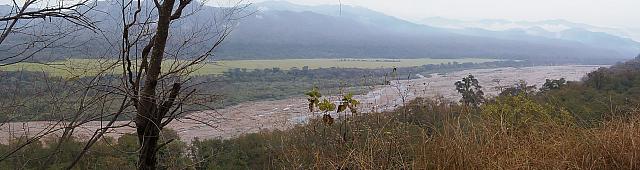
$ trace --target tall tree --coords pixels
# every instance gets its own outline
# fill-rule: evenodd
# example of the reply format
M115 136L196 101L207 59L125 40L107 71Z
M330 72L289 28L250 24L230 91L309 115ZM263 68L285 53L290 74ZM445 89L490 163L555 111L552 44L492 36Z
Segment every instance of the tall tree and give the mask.
M462 93L462 98L460 101L461 103L475 107L478 107L483 101L484 103L484 91L483 93L482 88L479 84L479 81L472 75L471 74L466 77L465 77L460 81L455 82L456 89L461 95Z
M163 136L161 131L173 121L177 119L190 119L182 115L191 111L183 107L190 105L202 105L202 99L195 97L209 97L198 92L196 84L190 84L189 75L199 68L215 51L230 34L236 20L247 15L243 10L249 5L239 0L230 4L221 3L219 7L205 6L204 2L189 0L149 0L145 1L131 0L114 1L119 5L118 12L109 14L120 26L113 26L120 29L118 38L104 37L109 44L115 44L114 53L119 57L115 63L120 69L121 76L119 83L106 85L109 93L122 95L122 106L119 111L112 115L113 119L102 128L96 131L83 150L69 167L73 167L94 143L112 129L130 125L136 129L139 146L137 168L142 170L157 169L158 162L158 150L174 140L168 139L166 143L158 143ZM126 113L121 110L127 110L133 112L133 121L125 125L116 124L116 118ZM191 119L195 123L209 124L204 121L196 119Z
M513 86L511 87L509 87L501 91L499 95L502 96L513 96L522 95L520 94L527 96L531 95L535 93L536 86L535 85L529 86L527 82L523 80L519 80L519 82Z
M137 113L134 120L140 146L138 163L139 169L156 169L158 149L164 145L158 143L162 129L179 116L179 110L186 100L195 93L195 89L185 93L184 81L192 71L193 67L205 61L224 40L230 34L232 23L226 22L233 18L240 8L235 7L227 8L222 8L221 18L210 16L220 22L211 21L210 25L197 29L205 30L201 32L192 28L182 29L171 26L185 15L188 6L197 6L202 7L203 4L189 0L166 0L162 1L154 0L154 7L149 10L156 15L152 18L137 18L145 15L138 15L144 8L139 1L130 0L129 3L137 3L132 17L127 21L128 16L123 16L124 24L122 38L121 60L125 63L123 70L127 82L126 89L131 98ZM132 38L131 32L146 33L147 30L135 30L138 25L154 29L145 36L137 36ZM149 40L139 52L137 48L139 41ZM194 14L200 9L196 8L189 8L189 14ZM174 39L170 41L171 30L176 30ZM201 49L190 49L186 47L199 45ZM140 55L139 63L134 61L133 57ZM171 54L175 57L167 59L165 54ZM178 56L191 54L186 58ZM182 31L194 31L186 34ZM167 61L172 65L165 65ZM129 8L125 5L123 10Z

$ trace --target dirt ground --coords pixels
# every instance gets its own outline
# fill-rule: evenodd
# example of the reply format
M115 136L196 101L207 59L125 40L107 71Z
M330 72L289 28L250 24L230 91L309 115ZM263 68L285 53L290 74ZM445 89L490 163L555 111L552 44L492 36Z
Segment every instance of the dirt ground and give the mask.
M390 110L403 104L403 100L408 101L417 97L427 97L440 96L453 101L459 100L461 96L455 91L454 83L469 74L473 74L480 82L486 95L494 96L499 92L499 87L513 85L522 80L539 87L544 83L545 79L554 79L565 78L570 81L579 80L587 73L599 68L601 66L572 65L568 66L543 66L518 68L477 69L455 72L447 74L434 74L428 78L400 81L393 81L390 85L377 87L365 95L356 96L361 102L360 111L365 112ZM258 132L262 130L283 129L289 128L296 124L303 123L313 116L321 115L317 113L309 113L306 98L295 97L290 99L271 101L249 102L222 109L197 112L189 114L185 118L172 122L168 127L177 131L182 140L188 142L197 137L201 139L222 138L232 138L242 134ZM61 133L63 125L45 121L36 121L32 122L12 122L0 126L0 143L6 143L10 138L27 135L32 136L42 134L53 129L61 129L51 134L53 135ZM87 139L98 129L105 126L103 122L91 122L82 126L73 133L80 139ZM107 136L118 137L125 133L134 133L134 129L130 127L111 129ZM118 125L130 123L125 121L117 122ZM329 97L335 101L338 97Z

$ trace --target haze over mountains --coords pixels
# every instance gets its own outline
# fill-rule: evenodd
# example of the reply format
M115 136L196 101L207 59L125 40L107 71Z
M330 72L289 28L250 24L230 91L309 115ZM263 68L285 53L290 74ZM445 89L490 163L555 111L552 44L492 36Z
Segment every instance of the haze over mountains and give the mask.
M624 37L622 31L617 34L615 30L558 20L535 22L516 22L497 20L486 20L474 22L453 20L441 18L428 18L418 23L411 22L361 7L332 5L308 6L294 4L284 1L269 1L250 5L244 13L251 14L237 21L235 28L231 35L215 55L215 59L260 59L293 58L475 58L515 59L549 63L609 63L635 57L640 51L640 43ZM118 21L108 21L119 15L118 4L102 0L95 9L104 12L93 15L100 21L99 26L117 40L119 32ZM205 6L201 12L177 23L175 27L187 28L196 25L204 25L215 11L219 11L220 7ZM64 50L54 50L45 55L72 57L86 57L96 55L96 49L84 50L80 53ZM85 44L90 44L94 47L107 44L102 42L81 42ZM20 41L20 36L14 36L14 41Z
M529 37L540 37L563 40L574 41L594 46L604 47L618 50L623 52L627 51L633 53L639 50L637 42L633 39L635 34L626 30L611 28L593 26L585 24L576 23L564 20L524 21L492 20L491 19L472 21L466 21L450 19L438 17L430 17L422 20L418 23L444 28L448 28L450 31L466 35L485 36L495 37L509 39L523 39Z
M241 20L237 28L221 52L223 58L304 58L327 57L373 57L396 58L419 58L430 57L439 58L480 57L543 60L572 60L583 61L593 59L612 59L630 58L640 52L640 44L630 39L590 29L595 27L563 21L546 21L539 23L530 23L529 28L513 28L502 30L491 30L479 27L461 27L467 24L462 22L456 23L452 20L446 25L428 20L421 23L415 23L403 20L361 7L331 5L309 6L298 5L282 1L269 1L252 5L256 13ZM564 22L568 27L556 32L549 31L535 24L550 25L555 22Z

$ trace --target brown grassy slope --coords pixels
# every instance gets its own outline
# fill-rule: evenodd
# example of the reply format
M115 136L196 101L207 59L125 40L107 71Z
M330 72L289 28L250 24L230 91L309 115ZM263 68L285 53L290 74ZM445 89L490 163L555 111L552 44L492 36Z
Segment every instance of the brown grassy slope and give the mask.
M504 103L491 103L486 106L504 105L497 107L502 109L502 113L482 114L458 105L431 100L417 99L408 106L400 109L394 113L382 113L349 117L330 126L318 121L283 132L265 132L235 139L233 143L242 143L251 140L251 145L256 145L265 150L260 153L266 160L259 162L250 161L258 166L268 166L273 168L304 169L638 169L640 165L640 145L636 143L640 138L640 118L610 120L595 128L580 127L557 119L539 118L532 118L519 124L512 124L496 119L496 115L507 117L507 112L513 107L506 107ZM535 110L536 106L526 107Z

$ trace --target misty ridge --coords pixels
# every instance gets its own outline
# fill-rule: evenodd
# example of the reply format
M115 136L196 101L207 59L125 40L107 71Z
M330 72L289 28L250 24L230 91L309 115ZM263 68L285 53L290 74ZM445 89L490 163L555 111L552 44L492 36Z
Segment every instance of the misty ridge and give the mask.
M284 49L275 51L288 51L296 54L276 54L290 56L306 56L310 57L317 55L325 57L356 56L368 56L392 58L413 58L428 57L445 58L468 57L488 57L495 58L545 60L549 59L581 61L598 58L622 59L635 56L640 49L640 44L630 39L599 32L592 32L580 27L576 27L561 33L562 36L548 35L553 33L542 30L535 34L529 34L527 30L514 29L503 31L494 31L477 28L461 29L451 29L431 26L430 22L423 22L419 24L403 20L361 7L329 5L321 6L304 6L292 4L284 1L269 1L252 5L259 11L253 16L247 17L239 26L226 47L243 51L252 51L259 46L265 49ZM269 25L265 31L254 30L260 25ZM285 47L266 45L270 42L274 42ZM268 51L261 51L267 54L272 54ZM238 43L246 46L234 45ZM354 49L363 49L355 52Z
M469 22L440 18L426 18L418 23L411 22L361 7L346 5L327 5L311 6L299 5L283 1L267 1L250 4L240 12L233 14L237 19L232 22L233 31L221 47L217 49L216 59L275 59L298 58L458 58L483 58L517 60L526 60L534 62L562 64L567 63L598 64L612 63L634 57L640 49L640 43L628 38L598 31L616 31L597 27L560 20L519 23L525 26L497 30L489 27L501 24L508 25L515 22L500 20L487 20L475 22ZM122 12L118 10L118 3L107 1L98 1L86 15L97 24L103 35L97 36L91 32L80 33L72 37L65 37L64 43L76 42L76 50L57 50L53 48L46 49L47 53L38 59L92 58L108 56L115 47L86 50L92 47L108 44L103 37L118 38L119 31L117 18ZM223 15L221 8L199 4L185 9L194 13L176 23L171 27L185 30L199 25L216 24L210 19ZM67 25L59 25L55 18L34 29L34 32L46 32L51 28L75 29ZM9 41L14 43L4 43L2 48L8 48L28 38L19 35L10 37ZM175 36L189 36L179 34L183 31L175 31ZM179 44L179 40L170 39L170 43ZM183 51L198 50L197 46ZM0 10L9 10L9 6L3 6ZM562 30L550 30L553 26ZM147 0L143 5L151 5ZM11 53L10 49L1 52Z

